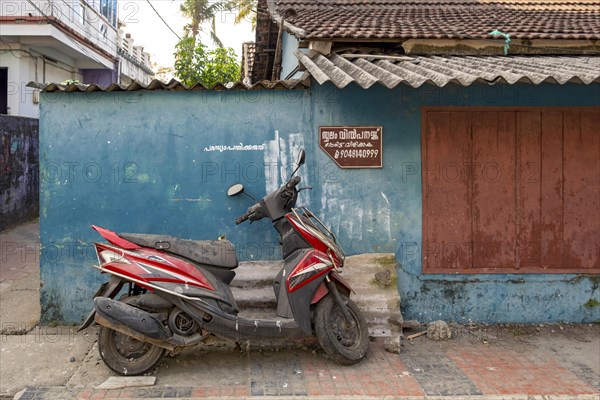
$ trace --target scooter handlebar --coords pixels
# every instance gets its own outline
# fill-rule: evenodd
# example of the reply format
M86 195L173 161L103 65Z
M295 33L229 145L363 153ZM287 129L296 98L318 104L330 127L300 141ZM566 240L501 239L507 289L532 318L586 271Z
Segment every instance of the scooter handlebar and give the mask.
M299 184L301 180L300 176L295 176L286 184L286 188L289 190L293 189L293 188Z
M264 217L266 213L264 212L263 208L266 207L265 202L272 202L275 195L279 194L283 199L287 199L285 204L289 204L289 199L294 199L295 193L297 193L296 186L300 183L301 179L299 176L295 176L288 181L285 185L276 191L266 196L259 202L249 208L247 212L236 219L234 224L238 225L249 219L253 221L258 220Z
M238 225L247 220L250 218L251 213L245 213L245 214L237 218L236 217L235 224Z

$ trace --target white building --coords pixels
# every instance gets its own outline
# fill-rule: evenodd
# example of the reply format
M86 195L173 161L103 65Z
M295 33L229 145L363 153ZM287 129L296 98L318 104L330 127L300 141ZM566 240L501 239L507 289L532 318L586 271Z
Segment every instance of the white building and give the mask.
M150 55L144 51L144 46L133 46L134 40L129 33L124 33L123 29L119 29L118 34L118 42L120 45L118 48L118 54L121 60L120 67L120 82L124 84L128 84L135 81L145 84L149 83L154 73L151 68L151 64ZM125 26L125 24L121 24L121 28Z
M0 114L8 114L35 117L39 114L37 91L26 86L29 81L46 82L61 82L72 80L106 86L114 82L129 84L133 79L145 84L153 78L148 55L140 48L133 52L136 47L124 46L123 33L119 30L117 14L117 0L0 0Z

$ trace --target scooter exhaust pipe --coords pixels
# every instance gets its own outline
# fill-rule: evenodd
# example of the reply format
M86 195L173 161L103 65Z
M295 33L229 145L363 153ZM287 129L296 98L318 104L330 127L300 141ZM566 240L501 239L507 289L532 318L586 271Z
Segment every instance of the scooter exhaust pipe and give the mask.
M124 303L105 297L98 297L94 299L96 312L95 319L96 323L141 341L153 344L170 351L174 351L176 347L193 345L198 343L204 338L198 333L185 337L175 334L171 334L166 327L149 313Z

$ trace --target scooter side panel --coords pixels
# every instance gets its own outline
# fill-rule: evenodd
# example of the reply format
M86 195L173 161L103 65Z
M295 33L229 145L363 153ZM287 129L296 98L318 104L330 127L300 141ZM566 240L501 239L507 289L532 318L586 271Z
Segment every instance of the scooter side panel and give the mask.
M141 249L134 251L125 250L121 248L100 243L95 244L100 264L100 269L106 272L115 273L139 280L143 282L149 282L157 281L179 283L183 285L191 285L210 290L214 290L214 288L204 274L194 266L186 262L168 255L161 251L150 249ZM111 254L109 257L103 257L105 251Z
M302 249L304 250L299 250L293 253L285 259L283 267L277 275L274 282L274 290L278 301L277 304L277 315L283 318L294 318L294 315L290 305L286 281L292 272L301 261L312 249Z
M310 334L312 332L311 321L311 306L317 303L329 293L325 283L326 274L318 277L294 292L289 293L289 302L295 318L303 331ZM344 280L336 273L332 271L330 274L332 280L336 282L348 296L352 290ZM318 293L319 299L315 298Z
M337 283L338 290L344 294L349 297L350 293L354 293L353 289L350 286L337 272L331 271L329 277ZM324 281L323 281L314 293L311 300L311 304L316 304L329 293L329 289Z
M284 264L284 272L287 272L281 278L283 287L279 297L278 305L282 303L285 298L283 292L287 293L287 299L294 318L298 323L301 329L308 334L312 333L311 318L311 301L315 293L329 272L333 267L331 263L327 264L322 260L327 260L327 255L315 249L308 249L298 251L288 258Z
M325 274L315 279L293 292L288 294L289 302L295 319L304 332L310 335L312 334L311 313L311 300L314 293L325 278Z

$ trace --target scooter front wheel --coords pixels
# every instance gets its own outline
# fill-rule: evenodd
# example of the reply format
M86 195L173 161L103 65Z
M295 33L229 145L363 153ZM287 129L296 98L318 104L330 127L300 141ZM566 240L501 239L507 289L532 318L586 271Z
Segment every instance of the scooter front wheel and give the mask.
M100 326L98 333L98 346L100 355L105 364L112 370L121 375L140 375L154 367L164 354L166 350L155 345L137 340L129 336L106 327Z
M360 310L352 300L341 294L342 301L346 304L350 315L354 321L354 324L349 324L345 318L333 295L329 294L320 301L316 307L314 320L316 335L322 348L332 359L341 364L346 365L351 365L360 361L367 353L369 340L367 326L365 319Z

